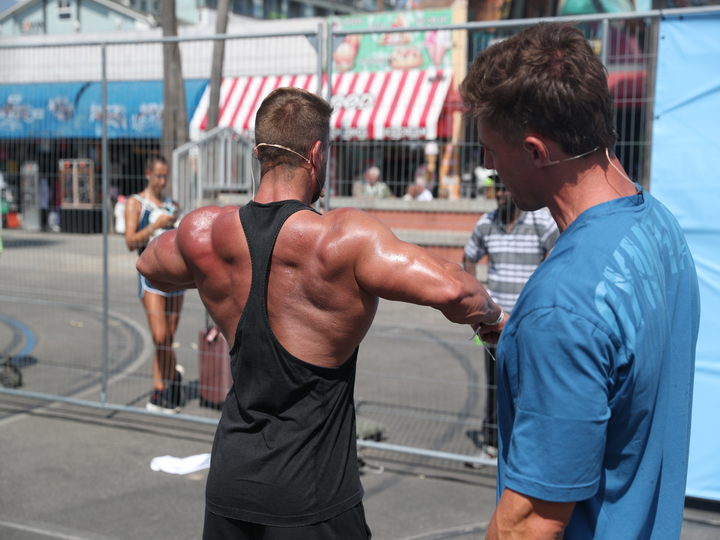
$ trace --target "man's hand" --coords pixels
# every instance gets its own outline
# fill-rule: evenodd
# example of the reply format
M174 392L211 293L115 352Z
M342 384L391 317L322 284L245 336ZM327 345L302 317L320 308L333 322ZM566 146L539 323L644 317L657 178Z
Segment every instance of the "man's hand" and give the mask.
M499 324L489 325L485 324L473 325L473 331L479 336L482 341L493 345L497 344L501 333L505 326L509 317L509 313L504 312L504 315Z

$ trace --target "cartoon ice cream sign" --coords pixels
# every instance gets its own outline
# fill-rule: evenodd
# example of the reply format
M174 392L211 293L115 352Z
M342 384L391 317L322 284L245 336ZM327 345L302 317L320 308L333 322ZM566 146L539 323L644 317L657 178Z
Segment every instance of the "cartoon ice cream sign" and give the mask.
M452 41L451 32L447 30L438 30L426 32L424 42L424 46L434 66L438 68L442 67L445 56L452 46Z
M349 71L353 68L358 51L360 42L360 36L356 35L347 35L336 49L333 55L333 59L335 64L335 69L341 72Z
M364 16L339 17L334 20L333 27L344 31L378 29L378 32L370 34L342 34L333 54L334 68L337 72L381 71L389 69L422 69L433 67L440 69L449 66L450 61L448 52L452 47L451 32L447 30L436 30L428 32L413 32L413 27L436 25L440 27L451 23L451 10L425 10L407 12L381 13ZM382 28L407 29L407 31L381 32Z

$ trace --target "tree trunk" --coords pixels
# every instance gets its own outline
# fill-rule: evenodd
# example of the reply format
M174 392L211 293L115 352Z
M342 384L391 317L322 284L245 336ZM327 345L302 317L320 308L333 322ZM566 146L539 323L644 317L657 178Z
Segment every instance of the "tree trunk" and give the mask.
M173 150L189 140L189 129L182 72L182 66L179 43L175 42L165 42L163 46L163 59L164 87L163 130L161 145L161 153L167 160L171 162ZM160 4L160 15L163 37L177 36L177 21L175 11L175 0L163 0ZM167 194L172 196L172 187L170 183L166 189Z
M217 126L219 121L220 93L221 88L225 46L225 40L215 40L213 44L210 84L210 90L208 110L207 125L206 130L208 131ZM217 5L216 24L215 33L218 35L227 33L227 29L229 14L229 0L219 0Z

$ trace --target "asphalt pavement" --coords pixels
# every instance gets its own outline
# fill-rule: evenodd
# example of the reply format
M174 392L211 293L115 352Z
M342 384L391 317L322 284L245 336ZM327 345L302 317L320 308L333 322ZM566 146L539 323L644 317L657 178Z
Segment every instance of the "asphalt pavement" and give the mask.
M206 470L179 476L152 470L149 465L154 457L166 455L185 457L209 452L214 430L212 426L186 423L169 418L159 418L37 401L0 394L0 537L4 540L34 540L53 539L74 540L199 539L202 531L203 499ZM419 463L406 457L373 456L372 452L362 452L368 466L362 476L367 520L377 540L428 540L481 538L494 507L494 469L490 467L478 470L465 469L462 465ZM720 514L713 508L686 508L682 539L707 540L720 538Z
M152 470L149 463L157 456L185 457L210 452L215 425L35 399L0 392L0 540L76 540L197 539L201 537L206 470L179 476ZM93 289L98 286L97 246L71 235L33 236L19 233L11 236L0 264L0 355L25 353L30 360L22 367L25 387L97 403L98 380L89 363L101 355L101 319ZM390 441L423 445L423 436L462 452L472 448L467 437L443 411L479 410L483 396L473 390L481 386L463 382L482 372L479 353L468 340L467 331L450 324L432 310L383 301L374 326L361 349L356 400L360 414L386 414ZM403 453L362 449L366 517L376 540L481 539L495 504L495 468L470 469L458 462ZM152 350L141 307L135 298L124 293L134 285L132 258L114 238L111 253L111 312L109 334L112 372L125 377L111 388L110 401L142 406ZM720 509L716 503L690 500L685 512L683 540L720 539ZM177 350L191 372L197 369L195 343L204 312L196 299L188 298L181 321ZM436 392L431 411L413 405L412 397ZM188 414L213 414L198 409L196 401L188 407ZM389 406L401 421L393 425ZM434 422L419 423L426 416ZM66 288L58 287L58 275Z

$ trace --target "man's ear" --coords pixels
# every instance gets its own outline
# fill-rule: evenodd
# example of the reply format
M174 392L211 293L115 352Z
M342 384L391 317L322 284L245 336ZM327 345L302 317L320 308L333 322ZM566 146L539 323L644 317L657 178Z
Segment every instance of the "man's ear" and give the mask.
M322 144L320 140L316 140L311 149L310 156L311 161L313 165L318 165L322 162L321 159L323 153Z
M539 138L535 136L529 135L523 139L523 148L529 155L536 167L540 168L546 166L546 164L550 159L549 151L545 143Z

